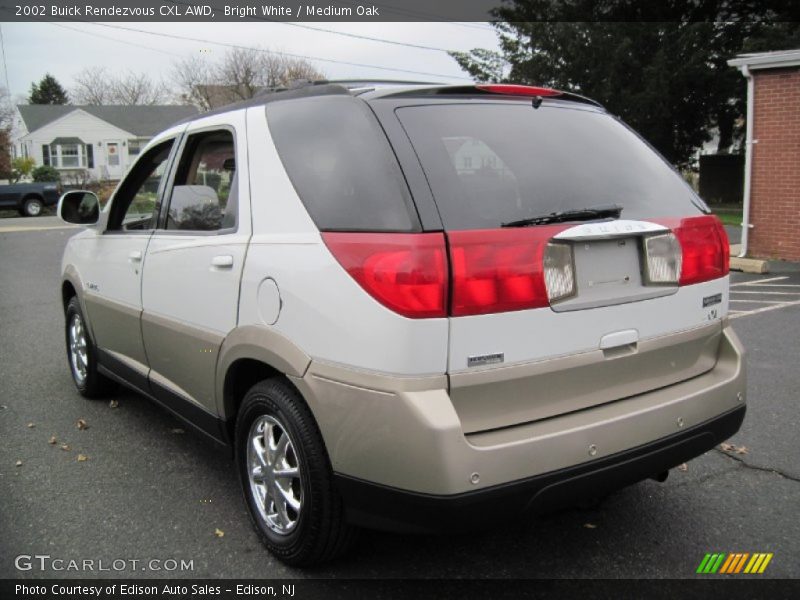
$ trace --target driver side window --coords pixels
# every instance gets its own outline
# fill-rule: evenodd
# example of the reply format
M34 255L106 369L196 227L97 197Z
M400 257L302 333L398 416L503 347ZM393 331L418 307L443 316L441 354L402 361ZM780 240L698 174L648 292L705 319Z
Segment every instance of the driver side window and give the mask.
M109 219L108 230L131 231L146 231L154 228L158 219L159 203L158 195L165 176L173 141L169 140L152 148L135 164L115 195Z

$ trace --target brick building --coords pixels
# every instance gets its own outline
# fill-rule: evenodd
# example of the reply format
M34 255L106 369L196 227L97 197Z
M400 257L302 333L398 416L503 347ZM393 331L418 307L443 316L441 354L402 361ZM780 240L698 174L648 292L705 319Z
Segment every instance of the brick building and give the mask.
M743 229L743 253L754 257L800 261L800 49L785 51L741 55L727 63L739 68L747 79L748 91L748 116L747 152L745 164L744 221L751 225Z

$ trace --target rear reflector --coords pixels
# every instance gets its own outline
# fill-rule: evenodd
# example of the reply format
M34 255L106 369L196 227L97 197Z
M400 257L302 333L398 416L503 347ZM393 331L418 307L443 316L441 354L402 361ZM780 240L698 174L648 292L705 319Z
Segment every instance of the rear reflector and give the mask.
M325 243L336 259L364 290L386 307L402 315L413 318L438 317L447 317L447 306L448 270L444 235L440 233L412 234L398 233L350 233L326 232L321 234Z
M490 230L452 231L447 234L450 252L452 283L451 316L462 316L520 310L548 306L549 300L544 275L544 256L549 240L567 227L559 225Z
M657 221L672 228L674 234L681 246L682 254L681 274L679 281L680 285L690 285L723 277L729 273L729 244L727 235L722 224L716 216L710 215L670 220L659 220Z
M537 96L545 97L562 95L564 93L550 88L510 84L487 84L485 85L475 85L476 89L491 93L507 95L528 96L534 97Z

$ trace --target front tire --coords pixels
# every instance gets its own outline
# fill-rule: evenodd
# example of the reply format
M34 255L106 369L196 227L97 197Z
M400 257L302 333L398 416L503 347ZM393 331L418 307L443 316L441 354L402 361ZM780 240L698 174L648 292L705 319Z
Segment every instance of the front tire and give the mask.
M344 553L353 539L354 529L345 522L342 501L334 485L332 471L321 435L311 413L299 393L284 380L276 378L257 383L246 394L239 412L236 425L236 462L250 518L263 545L284 563L294 566L309 566L330 560Z
M23 216L33 217L41 215L44 207L43 201L36 197L26 199L23 203L22 210Z
M113 382L97 371L97 354L87 329L78 298L73 296L67 304L66 317L66 331L65 329L67 357L73 380L80 394L88 398L98 398L104 396L114 388Z

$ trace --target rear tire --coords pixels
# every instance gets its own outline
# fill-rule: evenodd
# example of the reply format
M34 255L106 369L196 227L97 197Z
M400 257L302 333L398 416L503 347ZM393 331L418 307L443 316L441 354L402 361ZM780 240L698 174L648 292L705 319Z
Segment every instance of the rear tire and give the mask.
M40 198L36 197L32 197L24 200L22 207L22 213L24 216L33 217L41 215L44 207L44 203Z
M80 394L87 398L101 398L115 389L116 384L97 371L97 353L88 331L77 296L73 296L67 304L65 333L67 357L73 381Z
M313 416L299 393L283 379L273 378L257 383L245 395L237 417L235 444L237 469L251 520L262 544L281 561L291 566L309 566L330 560L344 553L353 542L355 529L346 523L342 501L334 484L332 470L322 438Z

